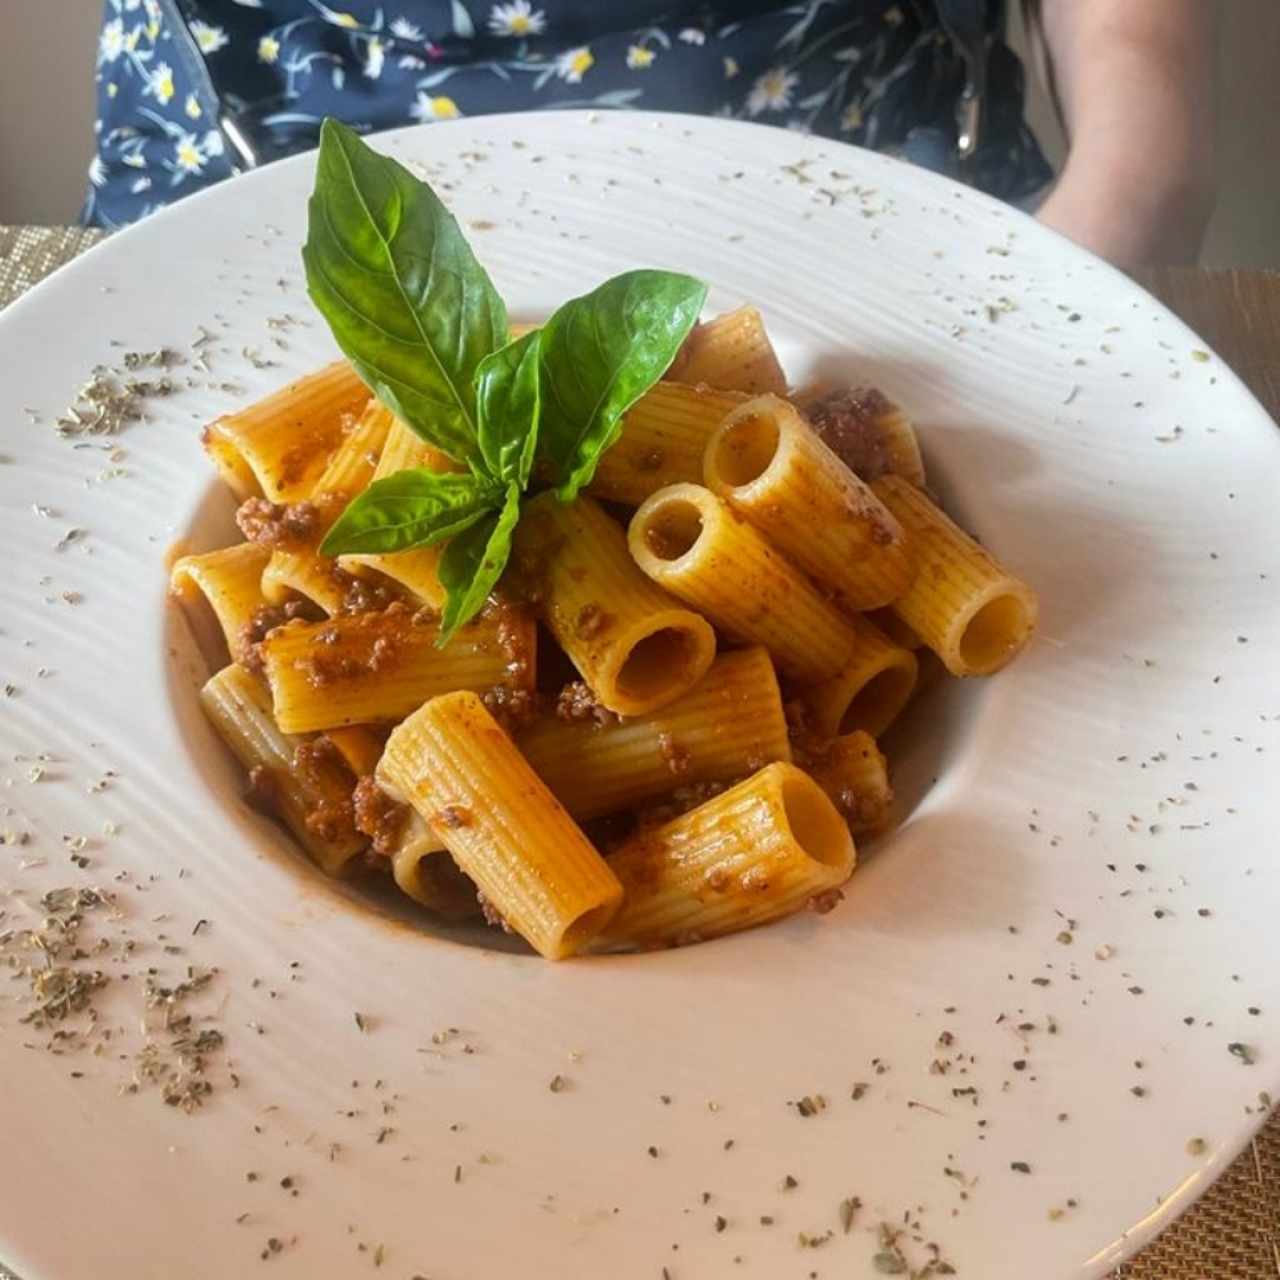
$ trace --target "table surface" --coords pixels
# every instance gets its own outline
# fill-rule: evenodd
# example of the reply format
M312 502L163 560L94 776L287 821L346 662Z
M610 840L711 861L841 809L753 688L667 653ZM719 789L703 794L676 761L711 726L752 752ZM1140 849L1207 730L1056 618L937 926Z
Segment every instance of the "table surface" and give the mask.
M1111 1280L1280 1280L1280 1108L1242 1156L1195 1205L1134 1260L1119 1269ZM1135 279L1175 312L1236 371L1275 421L1280 422L1280 272L1155 267L1134 272ZM0 227L0 308L101 238L101 232L76 228L34 228ZM1 1264L0 1280L16 1280Z

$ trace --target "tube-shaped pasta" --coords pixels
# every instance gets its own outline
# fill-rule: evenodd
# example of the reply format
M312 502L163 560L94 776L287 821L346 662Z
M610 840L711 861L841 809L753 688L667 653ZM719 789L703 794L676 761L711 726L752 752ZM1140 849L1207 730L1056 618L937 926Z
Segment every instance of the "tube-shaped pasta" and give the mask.
M340 612L352 582L351 576L342 571L335 560L318 555L314 550L299 546L287 546L274 549L262 575L262 592L269 603L279 604L291 599L295 592L308 598L331 616Z
M646 393L626 414L620 438L602 455L588 492L602 499L636 506L654 492L672 483L701 481L706 443L723 418L746 398L742 393L718 390L663 380Z
M853 654L846 666L832 678L807 688L800 694L807 711L808 729L816 740L825 741L859 729L876 738L897 718L911 697L917 681L918 663L915 653L891 641L873 624L860 614L850 619L855 637Z
M621 901L622 889L616 876L540 779L475 694L462 691L431 699L392 732L377 772L377 781L395 798L411 804L506 922L547 959L560 959L576 953L609 921Z
M846 822L815 780L791 764L775 763L697 808L657 828L637 834L609 858L625 889L624 904L601 940L606 945L662 946L693 942L758 925L790 914L847 880L855 865L855 847Z
M425 441L401 420L393 417L389 427L373 478L378 481L405 469L424 468L438 472L459 472L465 468Z
M353 497L367 488L375 473L385 442L394 419L392 413L374 398L370 398L359 418L329 461L313 488L316 493L340 493Z
M786 393L786 380L758 310L750 306L745 306L696 327L690 335L671 372L672 377L688 383L704 383L715 388L741 391L750 394L772 393L781 395Z
M735 780L771 761L791 759L787 728L776 677L768 652L760 647L720 654L701 680L679 699L656 712L597 727L548 717L535 723L517 738L522 753L574 818L580 821L623 810L689 784Z
M874 494L819 438L791 404L772 395L753 398L728 415L711 437L704 458L705 484L764 534L767 540L851 611L883 606L906 591L915 568L903 529Z
M719 655L701 681L675 702L659 711L603 725L587 725L546 716L518 734L520 752L577 822L615 813L697 783L734 781L773 761L791 759L787 724L775 671L766 649L755 647ZM423 851L444 847L428 835Z
M170 580L172 593L182 607L202 655L211 666L220 666L228 654L233 661L243 656L242 636L255 611L266 603L261 586L262 575L270 555L268 549L247 542L211 552L180 557L173 565Z
M754 529L705 487L681 483L657 492L640 507L630 523L629 544L635 563L656 582L708 616L714 623L739 639L765 645L783 672L798 680L813 682L829 678L847 664L854 650L854 636L850 622Z
M447 919L460 920L480 913L475 884L461 870L419 813L410 807L396 847L390 855L393 878L398 888L414 901Z
M889 640L903 648L917 650L923 647L924 642L889 606L867 613L867 620L874 624Z
M438 543L431 546L384 554L356 554L340 556L338 562L345 571L361 576L381 574L397 583L418 600L436 610L441 609L445 603L446 593L438 578L438 567L445 543Z
M308 598L331 616L342 609L354 582L353 578L341 569L337 561L319 554L318 548L329 528L340 515L346 504L346 495L338 491L317 491L311 502L317 514L304 533L287 532L272 543L271 555L262 575L262 592L269 603L278 604L288 601L296 593Z
M345 614L320 623L293 621L273 630L260 645L264 671L272 692L276 717L283 731L297 733L363 723L383 723L403 718L427 699L458 688L484 691L499 685L532 687L536 638L535 622L526 611L514 608L490 609L459 630L445 649L437 649L438 621L397 602L381 612Z
M814 386L792 395L793 402L819 434L860 478L869 483L886 474L898 474L917 487L925 486L925 472L915 429L905 411L874 387L863 387L834 391Z
M373 570L394 580L425 604L437 609L443 606L446 594L438 579L438 564L446 543L386 554L354 554L341 556L338 561L344 570L358 574L366 570ZM393 419L373 478L377 481L404 469L424 468L438 472L453 472L461 470L460 466L421 439L399 419Z
M326 730L324 735L335 747L354 776L360 778L373 774L384 747L387 734L386 730L369 725L354 725Z
M351 416L360 413L369 398L368 390L347 361L339 361L294 382L253 405L217 420L204 429L203 443L222 476L240 499L262 495L274 502L290 503L307 498L346 434Z
M882 832L888 826L893 795L888 776L886 759L871 736L861 730L835 739L821 752L801 766L823 789L843 814L853 835L870 835Z
M966 534L922 492L898 476L885 476L872 488L908 531L917 557L918 574L909 591L893 603L893 609L941 659L953 676L989 675L1006 665L1027 644L1036 627L1038 600L1029 586L1009 573L993 556Z
M926 482L926 475L916 432L913 424L902 407L882 396L883 403L874 418L889 473L897 475L917 487L923 488Z
M259 680L242 667L232 663L208 681L199 695L206 716L249 774L251 791L257 806L282 819L314 862L330 875L340 875L365 846L366 840L354 827L351 799L354 781L343 764L320 751L305 759L310 742L281 732L271 714L269 696Z
M529 502L516 534L517 565L537 599L543 619L603 706L628 717L652 712L676 700L703 677L715 655L715 634L706 619L683 607L642 574L628 553L624 531L590 496L564 505L549 491Z

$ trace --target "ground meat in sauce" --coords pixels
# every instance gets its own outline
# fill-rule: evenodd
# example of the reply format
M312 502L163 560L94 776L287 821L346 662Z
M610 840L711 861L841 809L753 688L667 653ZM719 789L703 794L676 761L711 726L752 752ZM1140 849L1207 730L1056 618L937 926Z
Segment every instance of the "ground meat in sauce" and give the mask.
M691 761L691 754L688 748L676 742L673 735L669 733L660 733L658 740L659 751L670 772L678 777L689 773Z
M249 671L259 675L263 669L261 642L272 630L296 618L308 617L314 610L309 601L290 601L283 605L260 605L253 610L248 619L241 627L237 640L237 650L241 655L239 661Z
M399 598L399 592L394 586L378 580L350 574L334 565L334 578L343 586L342 613L361 613L382 610Z
M517 683L527 683L533 663L533 654L530 643L530 637L535 634L530 625L527 611L518 605L495 600L488 607L497 613L497 641L507 659L507 670Z
M262 497L251 497L242 503L236 513L236 523L247 540L268 547L297 546L318 543L321 534L346 503L346 495L324 494L315 500L288 504L275 504Z
M402 601L394 601L381 611L355 614L340 628L336 626L325 627L315 633L310 652L296 663L314 687L319 688L389 670L396 664L413 628L433 624L436 616L430 609L413 610Z
M341 753L329 738L322 736L298 744L294 753L293 766L305 789L322 798L305 814L304 821L307 829L327 841L335 841L354 834L356 830L352 787L348 780L350 775Z
M393 800L381 789L371 774L360 778L353 792L354 823L357 829L371 838L373 853L388 858L396 851L409 812L408 807Z
M878 419L893 411L893 405L877 389L864 387L827 393L805 404L805 415L820 437L854 473L868 483L892 470L883 436L876 425Z
M514 689L504 685L497 685L482 694L481 699L485 707L508 735L514 735L529 724L539 712L539 700L535 693L526 689Z
M557 698L555 714L560 719L570 722L591 722L596 728L619 722L619 717L600 703L588 685L582 681L575 681L563 687Z

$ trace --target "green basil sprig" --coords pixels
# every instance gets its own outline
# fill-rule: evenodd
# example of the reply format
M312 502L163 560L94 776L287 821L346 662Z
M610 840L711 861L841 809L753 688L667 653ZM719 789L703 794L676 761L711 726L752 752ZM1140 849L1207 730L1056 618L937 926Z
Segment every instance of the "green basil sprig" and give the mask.
M681 274L650 270L628 272L561 306L543 328L509 343L505 305L451 216L431 189L397 162L372 150L349 128L330 118L324 122L303 257L310 294L348 358L375 395L421 437L469 470L458 474L409 469L375 483L349 505L320 546L325 555L403 551L449 539L437 570L446 593L439 644L481 609L507 563L523 493L529 488L535 465L563 502L571 501L590 480L603 453L617 440L625 412L664 374L696 321L706 297L705 284Z
M373 151L349 128L330 118L323 123L315 186L309 205L308 237L302 253L310 295L329 324L337 343L379 400L444 453L459 462L469 462L475 452L476 424L474 373L483 359L508 339L505 304L470 249L457 223L430 188L397 162Z
M562 501L570 502L591 479L601 456L620 437L622 415L665 374L699 315L706 296L706 285L687 276L655 270L636 270L612 278L588 294L562 305L546 323L542 344L542 417L539 448L558 479L557 492Z

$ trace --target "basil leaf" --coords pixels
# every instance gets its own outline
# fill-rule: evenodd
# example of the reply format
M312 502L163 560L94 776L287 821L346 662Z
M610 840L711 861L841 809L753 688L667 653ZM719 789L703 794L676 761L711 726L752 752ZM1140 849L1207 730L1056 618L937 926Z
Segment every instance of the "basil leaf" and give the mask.
M370 149L353 131L331 118L323 122L315 186L310 202L308 237L303 253L309 292L340 346L374 394L419 435L457 461L466 462L476 456L475 370L484 357L507 341L505 306L448 211L428 186L395 161Z
M512 535L520 514L520 489L513 483L508 486L502 512L489 515L452 540L444 550L438 566L438 577L447 594L436 645L442 649L451 640L456 630L481 610L502 573L510 556Z
M322 555L388 553L431 544L464 531L502 503L502 490L489 481L470 474L440 473L423 468L402 470L374 483L347 506L319 546Z
M688 276L663 271L639 270L617 276L586 295L564 304L545 326L541 343L542 405L540 448L549 463L562 501L570 501L591 478L602 453L616 440L621 430L621 417L667 370L699 315L706 295L706 285Z
M502 482L515 481L522 489L527 486L537 441L540 406L540 352L541 330L535 330L483 359L476 372L476 399L479 422L478 441L481 458L490 475Z

